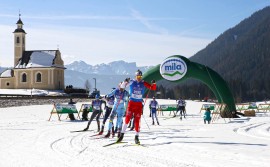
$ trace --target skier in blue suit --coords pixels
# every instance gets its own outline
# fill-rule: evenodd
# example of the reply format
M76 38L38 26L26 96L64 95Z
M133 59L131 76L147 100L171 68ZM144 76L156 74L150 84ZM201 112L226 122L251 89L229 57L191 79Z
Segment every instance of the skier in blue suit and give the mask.
M129 96L128 92L125 90L125 86L126 86L124 82L120 84L120 88L118 88L113 91L109 94L106 96L114 96L115 98L114 104L110 117L108 132L105 136L106 138L110 137L111 129L112 131L112 135L114 138L114 132L112 129L113 124L113 120L117 113L117 123L116 123L118 130L118 135L119 137L122 125L123 118L128 100L128 96Z

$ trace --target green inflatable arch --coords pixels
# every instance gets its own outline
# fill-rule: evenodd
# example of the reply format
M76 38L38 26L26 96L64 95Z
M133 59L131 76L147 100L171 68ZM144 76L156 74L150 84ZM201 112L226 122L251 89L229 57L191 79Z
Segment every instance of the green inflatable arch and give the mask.
M205 84L211 89L218 100L219 103L225 103L228 108L227 110L231 113L229 115L225 113L221 113L222 117L230 117L235 113L236 109L233 96L231 92L224 79L216 72L210 68L205 66L198 63L192 62L188 59L182 56L178 55L168 57L163 63L158 65L144 73L143 78L144 80L149 82L154 79L157 81L165 79L174 82L181 82L189 78L193 78L199 80Z

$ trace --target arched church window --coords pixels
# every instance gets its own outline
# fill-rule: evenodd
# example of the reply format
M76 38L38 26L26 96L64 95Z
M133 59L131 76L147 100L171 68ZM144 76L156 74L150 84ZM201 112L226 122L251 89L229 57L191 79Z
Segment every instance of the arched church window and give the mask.
M16 43L20 43L20 38L18 36L16 39Z
M23 74L22 75L22 80L20 81L24 82L27 82L27 77L25 73Z
M37 73L36 76L36 82L41 82L41 73Z

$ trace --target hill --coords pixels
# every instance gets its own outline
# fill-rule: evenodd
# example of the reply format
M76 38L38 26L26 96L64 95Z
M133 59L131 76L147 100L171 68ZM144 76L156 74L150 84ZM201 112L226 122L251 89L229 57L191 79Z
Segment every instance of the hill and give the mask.
M228 83L237 102L246 101L255 101L269 99L270 91L270 69L269 71L270 58L270 7L265 8L256 12L248 18L247 18L234 27L227 30L219 36L204 49L200 51L190 58L190 60L208 66L218 72ZM203 92L202 96L213 96L206 88L197 82L191 82L189 81L181 84L180 88L174 88L180 91L185 87L192 92L183 93L184 95L188 95L193 98L198 96L198 92Z

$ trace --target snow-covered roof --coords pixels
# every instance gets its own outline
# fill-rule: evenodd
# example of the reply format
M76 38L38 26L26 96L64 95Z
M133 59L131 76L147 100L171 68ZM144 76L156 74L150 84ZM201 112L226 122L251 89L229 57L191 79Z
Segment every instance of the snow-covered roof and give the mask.
M14 67L17 68L27 68L44 67L62 67L64 66L54 64L54 60L57 54L57 50L42 50L38 51L24 51L24 52L21 59L20 59L18 64Z
M10 69L6 69L8 70L3 71L0 75L1 78L5 78L12 77L12 70Z

